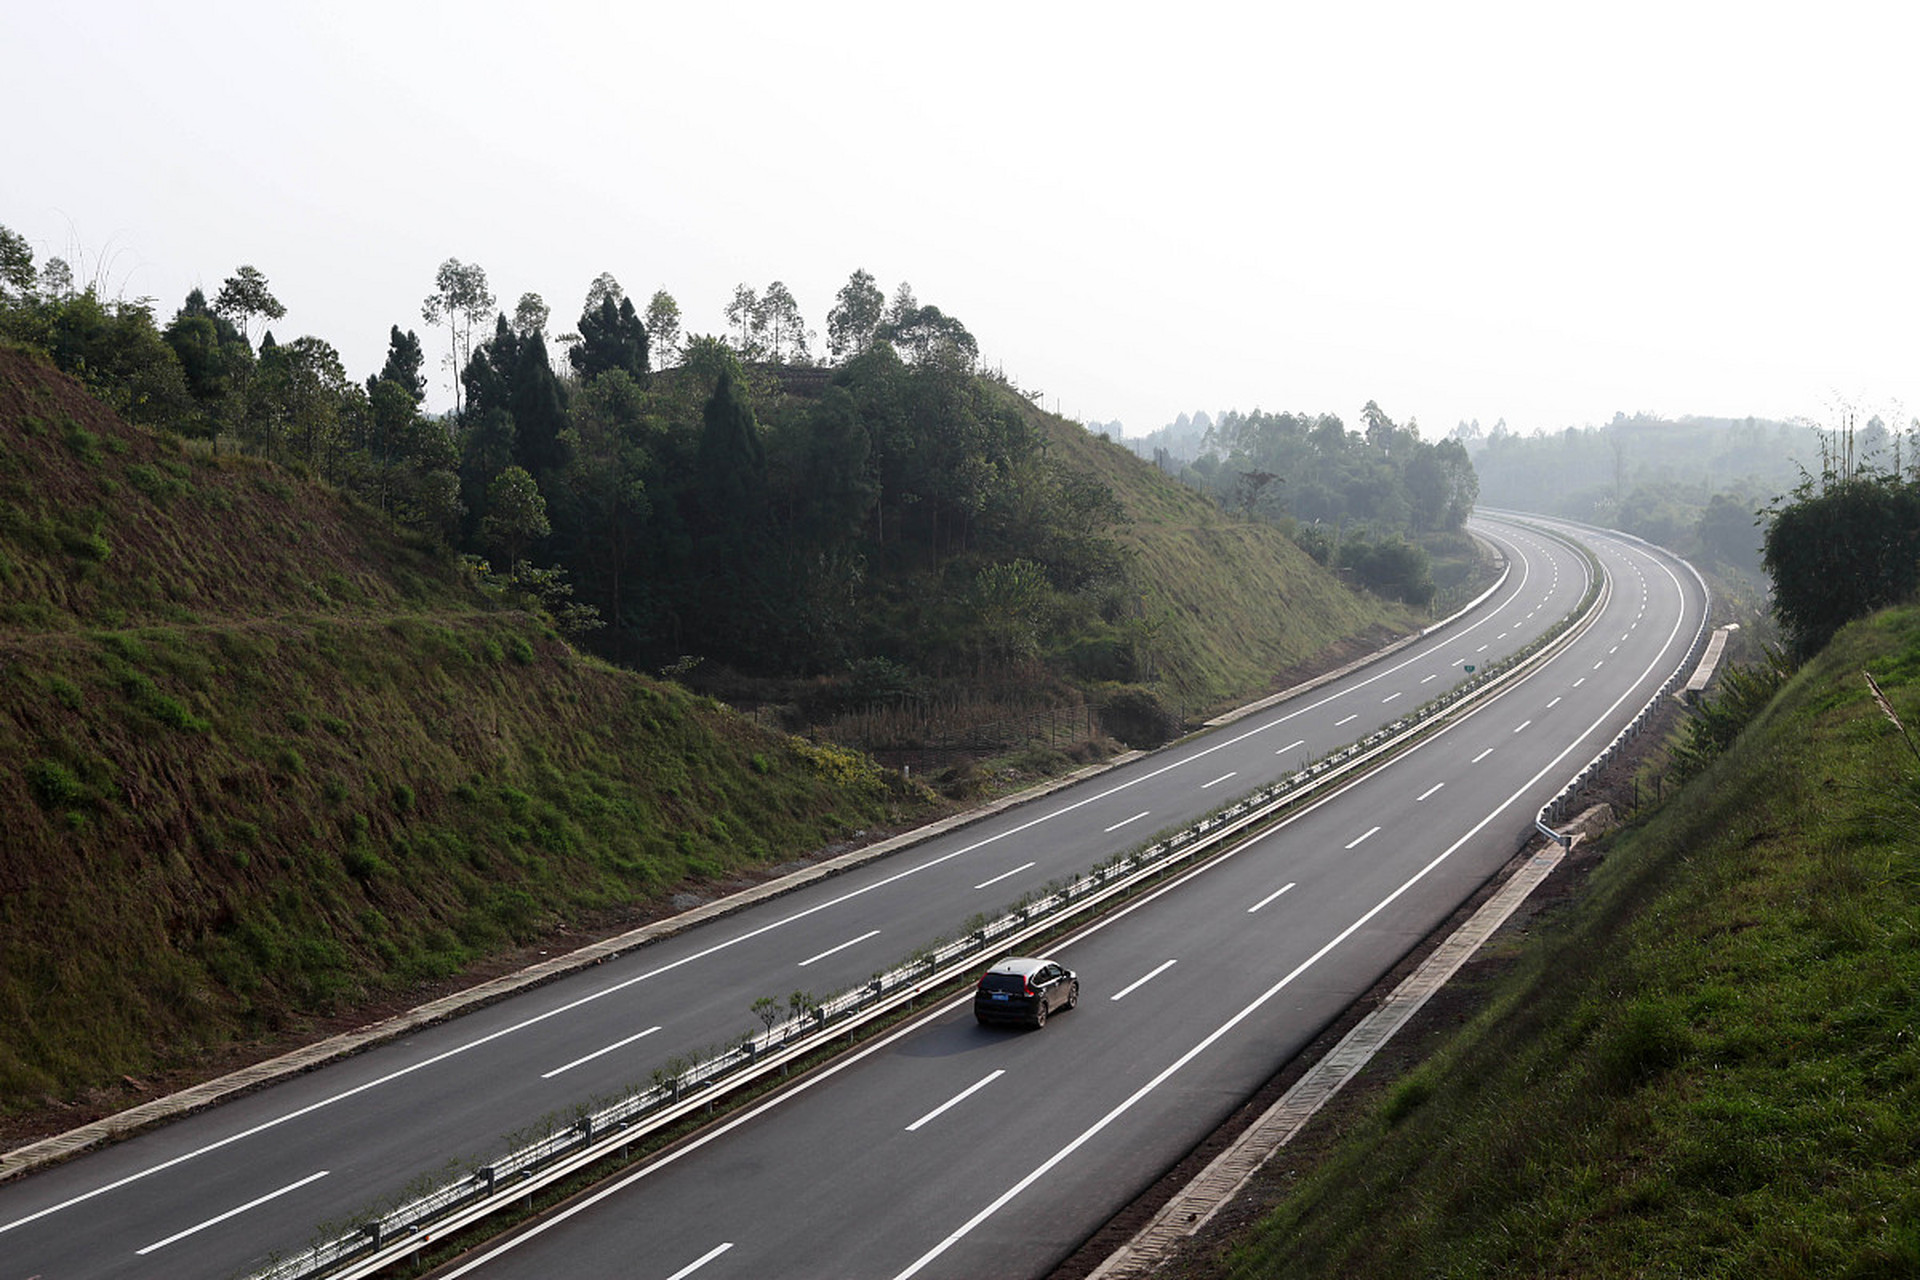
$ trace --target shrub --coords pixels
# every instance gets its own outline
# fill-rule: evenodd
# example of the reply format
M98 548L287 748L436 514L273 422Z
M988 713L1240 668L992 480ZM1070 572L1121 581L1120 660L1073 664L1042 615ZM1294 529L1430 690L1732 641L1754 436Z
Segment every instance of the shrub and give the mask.
M1130 748L1149 749L1161 745L1175 736L1179 728L1173 715L1150 690L1139 686L1120 688L1109 695L1099 705L1099 720L1104 731Z
M36 800L46 809L51 810L67 808L83 802L87 795L83 782L69 768L57 761L42 758L27 766L26 776L29 787Z

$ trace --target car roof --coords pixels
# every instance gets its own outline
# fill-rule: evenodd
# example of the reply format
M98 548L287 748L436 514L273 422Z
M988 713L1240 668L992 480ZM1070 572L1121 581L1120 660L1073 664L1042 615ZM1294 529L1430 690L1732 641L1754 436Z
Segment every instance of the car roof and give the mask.
M1042 966L1054 962L1049 958L1016 957L1003 958L989 970L990 973L1026 976L1038 971Z

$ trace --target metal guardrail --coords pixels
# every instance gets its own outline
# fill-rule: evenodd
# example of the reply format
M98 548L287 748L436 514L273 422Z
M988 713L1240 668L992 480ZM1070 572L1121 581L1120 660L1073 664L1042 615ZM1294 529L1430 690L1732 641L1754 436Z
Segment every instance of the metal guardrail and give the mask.
M655 1071L648 1082L593 1110L583 1105L567 1124L549 1116L543 1133L400 1205L369 1212L335 1235L248 1274L247 1280L339 1280L371 1276L438 1239L530 1198L535 1192L686 1118L721 1096L817 1050L835 1038L971 971L981 959L1057 927L1060 923L1197 857L1200 853L1412 741L1444 719L1492 693L1571 640L1603 595L1596 557L1579 547L1595 571L1589 590L1573 610L1527 647L1487 667L1393 723L1181 828L1098 865L954 939L938 942L864 983L831 996L691 1064Z
M1608 530L1609 535L1639 543L1662 554L1684 566L1700 586L1705 604L1700 625L1685 656L1662 685L1647 701L1625 728L1537 813L1535 821L1536 829L1563 848L1571 848L1571 837L1559 833L1553 825L1569 816L1575 801L1597 776L1616 759L1626 744L1643 732L1664 697L1672 693L1699 654L1711 630L1712 598L1710 589L1696 568L1674 553L1631 534Z

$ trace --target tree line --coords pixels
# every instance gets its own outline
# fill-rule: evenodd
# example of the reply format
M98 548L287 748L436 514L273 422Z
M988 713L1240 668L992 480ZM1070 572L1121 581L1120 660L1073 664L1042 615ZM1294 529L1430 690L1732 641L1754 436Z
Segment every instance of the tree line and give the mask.
M534 293L503 309L479 266L448 258L421 306L422 322L443 329L457 408L444 416L426 412L428 353L417 329L391 324L385 363L363 379L348 375L335 348L316 336L277 341L270 326L287 314L263 272L240 266L210 300L197 288L163 321L148 301L107 300L96 286L78 287L58 258L37 269L23 239L0 227L0 335L41 349L128 418L305 468L469 561L489 589L546 609L562 627L616 660L661 669L704 657L750 674L809 675L877 661L947 676L1030 674L1047 644L1098 613L1100 591L1124 578L1117 499L1102 483L1047 459L1044 441L1005 381L976 375L977 344L963 324L900 285L890 300L867 271L854 271L826 317L825 364L789 290L781 283L735 291L725 335L682 334L677 303L662 289L642 308L606 273L590 283L574 328L549 346L550 308Z
M1221 505L1279 523L1316 561L1345 570L1373 591L1417 605L1429 604L1435 593L1428 556L1419 538L1460 533L1478 498L1478 479L1465 449L1457 440L1422 441L1415 423L1397 424L1371 400L1362 411L1363 429L1351 430L1337 415L1230 411L1207 421L1198 456L1182 469L1186 478L1213 493Z

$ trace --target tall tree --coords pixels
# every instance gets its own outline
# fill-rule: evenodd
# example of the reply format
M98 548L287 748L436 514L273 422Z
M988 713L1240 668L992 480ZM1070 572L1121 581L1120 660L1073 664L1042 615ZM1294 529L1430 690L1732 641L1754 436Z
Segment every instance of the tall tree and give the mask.
M427 387L423 376L424 352L418 335L412 331L402 331L396 324L390 328L389 350L384 364L379 372L369 379L369 394L375 384L383 380L390 381L402 388L416 406L424 402Z
M871 345L886 314L886 299L872 275L863 269L857 269L836 295L836 304L827 317L828 350L832 360L840 362L860 353Z
M25 238L5 226L0 226L0 304L10 304L24 299L33 289L37 274L34 266L32 250Z
M257 316L273 322L284 317L286 309L272 294L265 276L251 265L242 265L224 282L213 304L214 313L234 322L244 338L250 336L250 323Z
M649 336L630 299L623 296L616 301L611 295L603 296L598 306L583 313L579 321L580 341L568 350L568 360L583 380L588 381L609 369L619 369L644 388L650 379Z
M495 299L489 288L485 271L478 264L464 264L450 257L438 269L435 279L435 291L422 302L422 316L429 325L447 324L451 349L445 365L454 373L455 413L461 413L461 375L471 360L473 328L494 311Z
M769 285L759 301L755 326L764 333L768 357L776 363L806 364L810 362L809 336L797 302L785 284L777 280Z
M523 337L539 334L544 337L550 316L550 309L538 293L529 292L523 294L516 305L513 326L516 332Z
M676 301L664 288L656 291L649 302L644 319L644 327L650 338L654 363L663 370L673 362L680 351L682 340L681 313Z
M493 479L487 490L487 510L482 520L481 535L485 545L503 553L509 573L524 561L533 544L549 535L551 528L544 499L533 477L519 466L509 466Z
M745 283L737 285L732 299L727 306L724 313L735 334L735 348L743 360L757 359L761 353L762 314L757 291Z
M596 310L603 299L611 298L616 304L626 296L623 288L611 273L601 272L589 285L586 296L585 310Z

